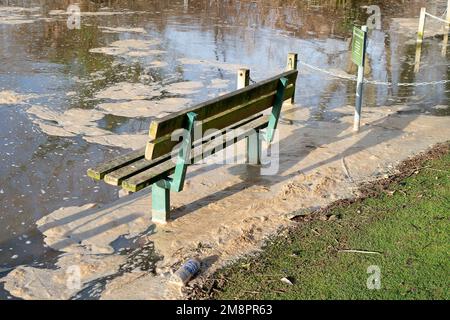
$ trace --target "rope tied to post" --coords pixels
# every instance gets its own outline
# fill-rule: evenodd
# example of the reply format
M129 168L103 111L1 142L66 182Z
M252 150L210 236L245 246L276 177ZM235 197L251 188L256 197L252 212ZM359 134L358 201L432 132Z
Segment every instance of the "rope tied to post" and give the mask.
M446 24L450 24L450 21L444 19L436 16L430 13L426 12L425 11L425 15L437 20Z
M440 80L423 82L405 83L396 83L385 81L364 79L364 83L374 85L380 85L392 87L396 86L401 87L415 87L424 86L445 84L450 83L450 80ZM346 75L344 71L342 71L339 73L331 71L309 64L298 59L297 62L304 66L308 68L322 73L328 75L332 77L355 82L357 81L357 77L352 75Z

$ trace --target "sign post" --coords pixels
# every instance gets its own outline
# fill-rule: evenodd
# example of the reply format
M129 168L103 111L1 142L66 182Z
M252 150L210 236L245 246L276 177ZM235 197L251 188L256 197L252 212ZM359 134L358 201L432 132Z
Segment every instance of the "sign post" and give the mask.
M356 92L356 103L355 108L354 127L354 131L357 132L360 130L360 125L362 105L363 96L364 76L364 72L365 58L367 43L367 34L368 30L367 26L362 26L362 28L354 27L353 31L352 52L352 60L358 67L357 87Z
M449 40L449 38L450 24L448 23L444 25L444 38L442 52L442 56L445 57L447 53L447 48ZM450 21L450 0L448 0L447 3L446 20L449 21Z

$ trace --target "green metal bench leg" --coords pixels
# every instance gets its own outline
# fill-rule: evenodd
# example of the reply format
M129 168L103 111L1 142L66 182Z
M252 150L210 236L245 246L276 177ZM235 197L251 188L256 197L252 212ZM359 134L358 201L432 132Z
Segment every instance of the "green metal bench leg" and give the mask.
M171 184L172 191L176 192L180 192L183 190L186 173L191 157L192 139L194 128L195 121L198 115L190 111L187 115L188 119L187 130L187 136L183 140L178 156L177 163Z
M274 105L272 109L272 112L270 116L269 123L267 129L267 135L266 140L268 144L272 143L274 136L279 120L284 99L285 90L287 86L288 80L287 78L281 78L278 87Z
M246 138L247 148L247 163L255 165L260 165L261 163L261 156L262 142L260 136L259 138L259 133L255 132L255 133L251 135Z
M262 137L259 133L255 133L251 135L246 138L247 148L247 163L257 165L261 165L262 140L265 138L269 145L273 140L274 136L279 120L284 99L285 90L287 86L288 80L287 78L281 78L278 87L274 105L272 111L267 129L266 136Z
M162 180L157 182L152 185L152 221L158 223L165 223L169 220L170 216L170 184L167 180Z
M197 117L197 114L190 112L187 115L188 119L187 128L187 134L184 138L178 156L174 174L172 178L161 180L152 185L152 221L158 223L166 223L170 218L170 191L179 192L183 190L187 169L191 157L192 139L195 121Z

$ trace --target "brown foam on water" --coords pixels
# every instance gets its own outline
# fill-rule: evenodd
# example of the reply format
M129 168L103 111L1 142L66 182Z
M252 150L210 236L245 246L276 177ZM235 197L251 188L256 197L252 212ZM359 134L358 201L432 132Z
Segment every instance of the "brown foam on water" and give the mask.
M179 111L187 107L191 100L182 98L165 98L167 99L149 101L145 100L133 100L125 102L107 103L102 103L98 105L98 108L106 113L118 116L134 118L139 117L160 117L170 113Z
M90 143L96 143L109 146L113 146L128 149L138 149L145 145L147 134L142 133L132 134L115 134L103 129L99 128L96 122L104 117L105 113L96 110L82 109L70 109L64 112L56 112L45 106L34 105L28 109L27 113L35 116L34 123L38 125L43 132L50 136L69 137L82 136L83 139Z
M13 25L30 24L35 22L42 17L39 13L40 9L39 7L28 8L20 7L4 7L0 6L0 25Z
M3 105L14 105L26 103L29 99L36 97L36 95L30 94L21 94L10 90L6 90L4 91L0 91L0 106Z

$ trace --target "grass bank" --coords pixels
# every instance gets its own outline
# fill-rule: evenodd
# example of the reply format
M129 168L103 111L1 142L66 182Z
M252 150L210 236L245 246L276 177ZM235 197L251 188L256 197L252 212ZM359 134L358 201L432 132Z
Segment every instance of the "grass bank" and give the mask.
M241 260L221 271L196 291L196 298L235 299L449 299L450 269L449 261L450 227L450 144L446 143L399 166L400 173L391 178L363 186L361 199L338 202L311 215L296 217L298 224L284 235L270 240L262 253L255 257ZM368 279L374 289L368 289ZM378 283L381 289L376 289Z

